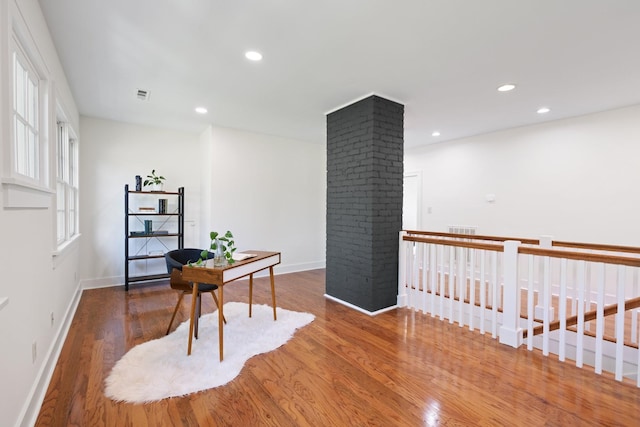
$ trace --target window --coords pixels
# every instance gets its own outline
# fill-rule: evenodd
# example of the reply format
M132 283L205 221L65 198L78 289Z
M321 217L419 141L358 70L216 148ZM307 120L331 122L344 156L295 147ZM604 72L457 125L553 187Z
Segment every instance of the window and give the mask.
M13 53L13 121L13 171L22 177L38 182L43 182L43 178L41 171L41 142L39 113L40 107L40 84L39 79L26 57L20 50L16 49Z
M49 146L49 133L53 130L48 123L49 113L48 109L49 89L45 64L24 23L17 19L12 21L12 30L7 61L8 81L6 120L7 118L8 138L2 145L2 175L1 177L3 206L7 208L30 209L47 209L51 204L53 172L50 165L49 151L54 148Z
M78 144L67 122L58 122L57 127L57 148L56 152L57 160L57 176L56 180L57 210L56 214L57 234L57 245L60 246L69 241L78 234Z

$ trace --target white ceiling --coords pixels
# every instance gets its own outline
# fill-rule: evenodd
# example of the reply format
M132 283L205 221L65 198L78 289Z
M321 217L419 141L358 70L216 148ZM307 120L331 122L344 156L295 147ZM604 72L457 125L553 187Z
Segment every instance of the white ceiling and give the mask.
M405 144L410 147L640 103L640 0L150 0L39 0L77 103L82 115L199 132L211 124L324 143L326 132L325 113L371 93L405 104ZM246 50L259 50L265 58L257 64L244 58ZM507 93L496 92L498 85L515 82L518 89ZM150 91L148 102L136 98L138 88ZM550 106L551 112L543 116L535 113L540 106ZM205 106L209 113L203 117L194 112L196 106ZM430 136L435 129L443 134L438 138Z

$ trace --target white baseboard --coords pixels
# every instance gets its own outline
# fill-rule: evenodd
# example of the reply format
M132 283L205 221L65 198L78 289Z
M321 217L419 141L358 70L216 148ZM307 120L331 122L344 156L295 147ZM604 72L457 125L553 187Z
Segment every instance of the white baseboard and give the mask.
M399 306L396 305L390 306L379 310L373 311L373 312L362 308L347 302L340 299L327 294L323 294L325 298L336 302L346 306L362 313L366 314L370 316L375 316L382 313L395 309Z
M35 425L40 410L59 357L81 297L82 289L78 286L66 311L54 338L47 352L43 363L32 386L25 404L19 416L16 426L25 427Z

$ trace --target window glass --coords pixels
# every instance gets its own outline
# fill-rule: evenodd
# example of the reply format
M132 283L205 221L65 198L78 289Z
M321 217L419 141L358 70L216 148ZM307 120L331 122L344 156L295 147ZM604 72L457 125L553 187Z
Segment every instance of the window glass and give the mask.
M38 124L39 96L38 91L38 79L36 74L28 65L27 59L16 51L13 55L14 65L14 77L13 81L14 91L13 104L14 126L14 144L15 158L14 171L29 178L36 180L40 180L40 142Z

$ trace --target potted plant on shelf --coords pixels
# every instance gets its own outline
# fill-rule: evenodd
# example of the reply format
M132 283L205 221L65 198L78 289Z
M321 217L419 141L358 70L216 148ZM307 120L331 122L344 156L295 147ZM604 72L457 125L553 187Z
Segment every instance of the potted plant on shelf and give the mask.
M165 177L160 175L156 175L155 170L155 168L150 175L147 175L147 179L145 179L144 184L145 188L147 186L151 186L151 190L149 191L162 191L163 189L163 182L166 178Z

